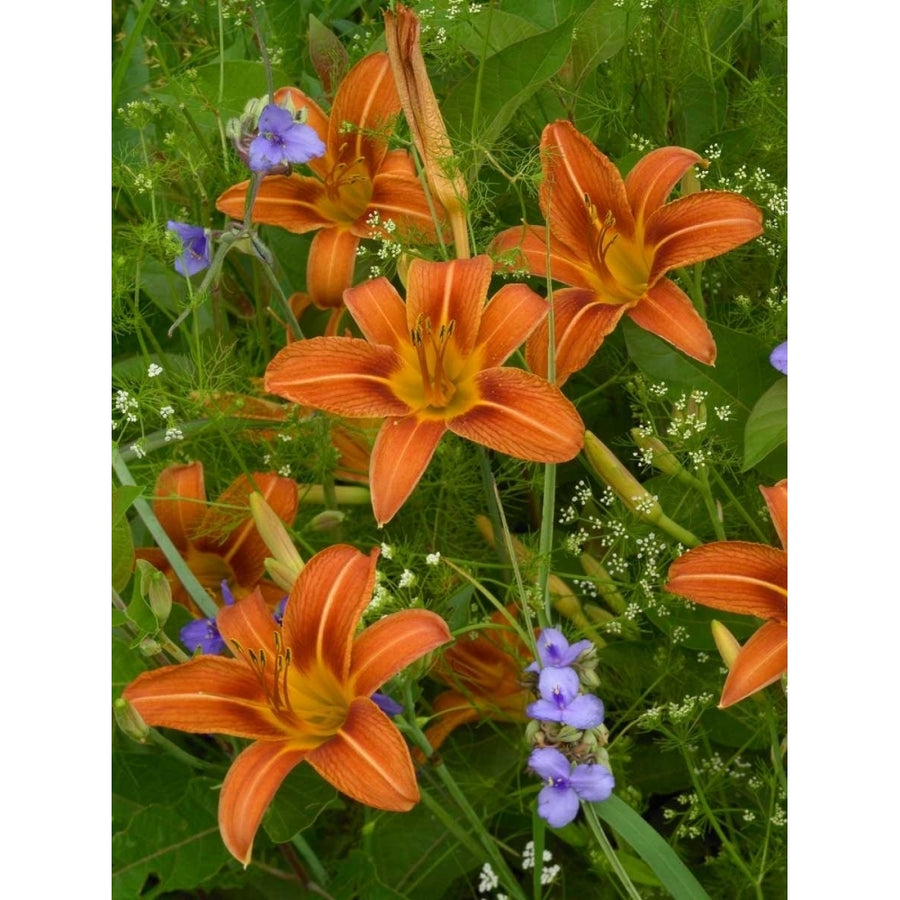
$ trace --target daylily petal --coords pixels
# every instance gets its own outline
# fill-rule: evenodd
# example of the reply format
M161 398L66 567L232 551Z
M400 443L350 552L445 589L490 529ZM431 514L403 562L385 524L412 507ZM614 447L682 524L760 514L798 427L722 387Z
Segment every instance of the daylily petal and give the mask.
M471 410L448 421L447 427L456 434L517 458L540 462L563 462L571 459L580 451L583 441L583 422L574 407L557 388L535 375L514 368L491 368L478 373L475 378L480 398Z
M783 479L772 487L760 486L760 490L767 504L772 521L784 550L787 551L787 535L788 531L787 520L787 479Z
M432 212L420 182L414 171L403 171L399 165L393 164L394 171L385 171L384 164L373 180L369 210L378 212L381 222L391 219L397 227L396 236L404 241L433 243L436 239L437 231ZM442 209L437 208L435 212L443 223L444 218ZM365 237L371 236L373 229L365 225ZM392 157L397 152L405 155L405 151L393 151L386 158Z
M570 288L554 292L554 330L556 337L555 371L557 385L563 385L570 375L584 367L601 345L605 337L613 331L628 307L598 302L597 293L581 288ZM548 346L549 324L546 318L537 327L526 343L526 360L532 371L545 378L548 372Z
M122 696L132 704L148 725L176 729L187 732L224 734L254 739L283 737L284 729L269 707L267 697L256 675L242 661L216 656L202 656L183 663L142 673L123 692Z
M548 303L524 284L509 284L502 287L491 299L483 311L477 338L478 345L483 348L483 364L486 368L501 365L526 339L548 313Z
M421 419L410 417L399 419L387 418L379 432L372 450L370 469L370 485L373 511L379 527L390 521L412 492L428 465L440 439L446 430L447 424L442 419Z
M237 653L236 645L245 651L251 648L255 653L262 649L270 659L276 655L275 636L277 628L271 609L266 603L259 589L231 605L227 605L220 608L216 618L217 627L231 652Z
M436 614L426 610L414 609L394 613L372 624L357 638L352 647L350 681L356 694L368 696L412 662L452 639L446 622Z
M285 645L292 650L294 665L302 671L327 667L344 682L350 670L351 650L357 624L372 595L375 581L375 566L378 554L377 549L367 556L351 546L338 544L319 552L308 562L295 583L286 606L283 627Z
M254 202L252 217L252 222L279 226L291 232L300 234L320 228L333 226L335 222L325 203L326 197L325 190L321 182L314 178L293 174L289 176L268 176L263 179ZM229 188L220 195L216 202L216 209L237 220L243 222L246 193L250 182L246 181Z
M224 844L231 854L246 867L250 861L254 839L263 816L278 789L291 770L304 759L308 751L298 748L290 741L259 741L246 748L233 762L224 780L219 799L218 816L219 828Z
M568 121L560 120L545 127L541 141L542 165L545 176L540 189L541 208L555 236L572 249L576 258L590 256L590 242L593 238L594 228L585 198L590 198L601 221L609 212L614 220L616 231L629 239L634 235L634 219L629 205L624 182L616 166Z
M208 508L194 545L200 550L218 553L234 572L238 586L254 588L265 573L264 561L269 552L254 524L249 507L249 496L255 490L260 492L279 517L287 524L291 524L298 508L298 493L296 483L291 480L274 474L254 473L252 479L245 475L239 476L220 497L216 505ZM237 512L235 508L244 508L243 514Z
M332 165L339 160L349 163L361 157L365 159L369 172L376 172L387 150L387 134L391 120L400 112L400 100L393 80L387 54L379 52L368 55L355 64L342 81L337 91L329 120L329 129L326 143L329 149L328 162ZM351 123L353 127L349 132L344 130L345 123Z
M384 277L368 280L348 290L345 295L344 303L366 339L373 344L386 345L399 352L409 343L409 331L407 320L406 306L399 294L390 282Z
M186 549L205 513L206 494L204 484L204 472L202 463L198 461L190 464L170 466L163 470L157 480L155 488L154 512L162 527L177 548L182 551Z
M697 312L688 296L673 282L664 277L652 287L636 306L629 308L626 313L637 325L667 341L688 355L708 365L714 364L716 357L716 345L708 327Z
M338 227L320 229L311 242L307 264L307 290L312 301L319 308L339 307L343 304L343 292L352 285L356 260L356 253L359 242L359 238L349 230Z
M410 330L416 327L420 315L429 320L433 329L455 322L453 335L459 354L467 356L475 346L483 308L492 273L493 266L489 256L481 255L474 258L437 263L415 260L410 264L407 279L407 323Z
M762 234L762 212L748 198L728 192L714 191L702 191L671 202L653 212L645 223L645 241L654 252L653 264L649 277L650 284L670 269L688 265L709 259L729 251Z
M784 551L764 545L740 541L719 541L693 548L672 563L665 589L702 605L731 612L787 622L787 556Z
M390 347L372 345L361 339L333 337L317 337L292 343L279 352L267 367L264 382L266 391L296 402L350 417L397 416L409 413L409 406L395 395L391 379L403 366L402 358Z
M777 681L787 669L787 626L778 622L767 622L756 631L741 649L726 679L719 705L722 709L739 702L751 694Z
M494 238L488 251L493 258L512 259L512 265L517 268L523 267L534 276L546 277L548 259L554 280L569 285L594 289L600 283L586 254L577 255L575 251L551 234L548 239L545 228L540 226L522 225L503 231Z
M653 212L663 204L676 184L693 165L701 161L702 157L690 150L674 146L667 146L652 151L640 159L631 170L625 180L625 187L631 207L637 222L642 222Z
M395 811L409 811L418 801L420 796L409 751L400 733L387 716L368 697L359 697L351 703L346 721L334 737L310 753L307 759L320 775L342 792L354 799L376 808Z

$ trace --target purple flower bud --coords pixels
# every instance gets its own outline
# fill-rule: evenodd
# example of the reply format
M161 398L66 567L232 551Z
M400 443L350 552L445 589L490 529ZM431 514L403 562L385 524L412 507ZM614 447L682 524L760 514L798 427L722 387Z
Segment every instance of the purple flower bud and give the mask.
M372 701L388 716L395 716L403 713L403 706L387 695L379 692L375 692L371 696Z
M259 116L258 135L250 144L248 166L253 171L266 171L284 163L306 163L311 159L323 156L326 151L326 147L313 128L307 125L296 122L289 111L273 104L268 104Z
M184 223L168 220L166 229L176 233L182 242L183 252L175 261L174 266L177 272L186 277L196 274L209 266L211 261L210 238L210 230Z

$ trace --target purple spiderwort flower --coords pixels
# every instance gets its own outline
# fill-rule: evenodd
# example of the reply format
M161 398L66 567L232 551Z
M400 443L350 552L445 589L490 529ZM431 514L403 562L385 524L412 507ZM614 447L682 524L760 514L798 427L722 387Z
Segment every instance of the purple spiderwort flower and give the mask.
M526 671L539 672L542 667L555 667L560 668L572 665L581 654L592 647L592 641L585 639L570 646L568 641L561 631L554 628L544 628L537 640L538 660L526 667Z
M287 594L277 605L274 612L274 618L277 624L282 625L285 610L288 598Z
M604 716L604 707L602 701L592 694L580 694L580 680L574 669L566 667L562 668L548 666L541 670L538 685L541 698L527 706L526 712L529 717L543 721L559 722L582 730L596 727L602 723Z
M210 231L199 226L195 226L185 223L169 220L167 224L167 230L174 232L181 240L183 249L182 254L175 261L174 266L177 272L186 277L196 274L209 266L211 261Z
M189 623L180 630L179 637L182 643L191 654L198 650L204 655L220 655L225 653L226 645L219 632L215 618L202 618ZM226 580L222 580L220 588L225 605L233 605L235 600Z
M782 374L787 375L787 340L775 347L772 351L769 358L771 365Z
M606 800L611 794L615 785L614 777L605 766L598 763L577 765L573 768L561 752L552 748L537 748L530 754L528 766L546 782L538 796L538 814L553 827L562 827L571 822L578 813L580 799L595 802Z
M323 156L326 151L325 145L312 127L295 121L290 111L269 103L260 114L258 126L258 136L250 143L248 165L252 171L263 172L285 163L306 163L311 159Z
M395 716L401 714L404 708L401 704L397 702L387 695L379 692L375 692L371 696L372 701L388 716Z

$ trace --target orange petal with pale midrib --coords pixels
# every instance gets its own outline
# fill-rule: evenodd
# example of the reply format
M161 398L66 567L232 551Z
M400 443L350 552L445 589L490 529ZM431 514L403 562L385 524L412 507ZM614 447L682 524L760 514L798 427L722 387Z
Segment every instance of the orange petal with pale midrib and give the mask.
M623 180L616 166L568 121L560 120L545 127L541 141L542 167L545 176L540 189L540 205L554 235L573 250L575 258L591 259L596 233L595 223L591 219L585 197L590 198L601 224L608 213L614 219L616 231L628 240L634 236L635 225Z
M784 550L787 551L787 479L783 479L772 487L760 486L760 491L763 495L768 507L772 521Z
M260 741L249 746L235 759L226 775L219 798L218 817L220 832L226 847L233 856L246 867L250 861L254 839L263 815L281 784L290 771L305 758L309 751L300 748L288 741L266 742Z
M501 257L505 260L512 258L512 267L524 268L533 275L546 277L548 258L553 280L568 285L588 288L599 282L587 254L576 255L574 251L551 234L548 240L544 226L523 225L503 231L494 238L488 251L494 258ZM504 269L510 268L504 265L497 268Z
M571 459L580 451L583 441L584 425L576 410L556 386L533 374L511 368L491 368L478 373L475 378L479 398L472 409L448 421L448 428L460 436L515 457L536 462L563 462Z
M413 416L401 418L388 418L381 427L372 450L370 468L370 484L373 512L379 527L391 520L413 491L429 463L436 447L447 427L443 419L430 419L420 420Z
M494 295L483 310L477 343L482 349L482 366L487 368L501 365L527 338L548 313L549 307L546 301L524 284L506 284Z
M626 314L639 326L663 339L698 361L711 365L715 362L717 351L714 339L706 324L697 312L688 296L668 278L663 278L648 291L635 306L627 310Z
M377 549L367 555L348 545L337 544L322 550L311 558L294 584L284 613L283 630L285 645L291 649L294 666L302 672L328 668L342 684L347 679L350 668L351 650L357 625L374 589Z
M265 694L256 675L242 661L215 656L202 656L187 662L142 673L125 689L122 696L132 704L148 725L202 734L224 734L248 738L281 738L284 734L284 728L272 714Z
M360 239L348 229L338 227L322 228L312 240L307 261L307 291L313 303L320 308L333 308L342 306L344 291L352 285L356 261L356 252Z
M599 303L593 291L581 288L569 288L554 292L554 324L556 348L555 367L557 384L562 385L570 375L586 366L607 335L612 332L627 309L625 306ZM549 324L547 318L538 325L526 343L526 360L533 372L546 377L548 370L548 346Z
M674 561L670 567L665 590L711 608L787 622L787 554L782 550L764 545L740 541L719 541L693 548Z
M373 278L349 289L345 294L345 304L365 337L370 343L386 345L399 352L404 348L409 346L410 339L407 321L406 306L396 289L385 277Z
M204 472L202 463L198 461L190 464L169 466L158 477L155 488L154 512L162 527L177 548L182 552L186 550L206 512L206 496L204 484Z
M289 176L268 176L263 179L254 202L252 217L254 223L274 225L294 233L300 234L336 224L329 210L324 187L321 182L314 178L293 174ZM246 194L249 184L249 180L228 188L216 201L216 208L237 221L244 221Z
M767 622L758 629L741 649L726 679L719 705L722 709L739 702L748 696L776 681L787 671L787 626L778 622Z
M369 626L355 641L352 648L350 679L356 694L368 696L412 662L452 639L446 623L441 617L430 611L415 609L391 614Z
M625 179L625 189L636 220L640 223L651 213L662 206L676 184L693 165L701 161L701 157L693 151L678 146L667 146L655 150L642 157L634 166Z
M376 808L395 811L409 811L418 801L420 797L409 751L400 733L383 712L368 697L360 697L351 702L345 723L333 737L310 753L307 759L320 775L349 797Z
M340 415L352 417L379 417L408 414L409 406L395 395L392 379L403 366L403 361L394 350L386 346L374 346L361 339L338 337L315 337L290 344L279 352L267 367L264 382L266 391L296 402Z
M746 197L727 192L715 191L702 191L671 202L653 212L645 223L645 239L649 255L653 254L653 263L648 280L650 284L670 269L688 265L707 260L727 252L762 234L762 212Z

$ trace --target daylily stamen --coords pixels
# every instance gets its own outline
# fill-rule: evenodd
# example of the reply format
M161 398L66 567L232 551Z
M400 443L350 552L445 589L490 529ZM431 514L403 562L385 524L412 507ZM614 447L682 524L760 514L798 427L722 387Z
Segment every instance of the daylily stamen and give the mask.
M423 382L425 399L430 407L443 408L450 402L456 392L456 386L444 371L444 357L449 341L455 331L455 320L441 325L436 339L430 318L421 312L417 318L415 327L411 331L411 341L415 349ZM428 354L429 347L434 353L434 367L429 365Z

